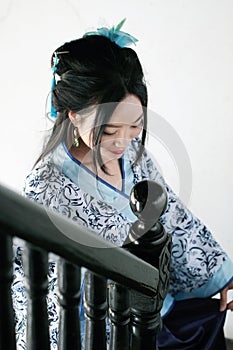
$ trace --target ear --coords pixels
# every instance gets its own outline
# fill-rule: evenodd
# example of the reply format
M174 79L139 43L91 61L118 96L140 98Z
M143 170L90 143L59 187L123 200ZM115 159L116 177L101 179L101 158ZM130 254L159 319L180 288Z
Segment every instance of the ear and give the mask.
M72 124L76 127L77 127L77 122L79 115L76 113L72 111L69 111L68 114L68 116Z

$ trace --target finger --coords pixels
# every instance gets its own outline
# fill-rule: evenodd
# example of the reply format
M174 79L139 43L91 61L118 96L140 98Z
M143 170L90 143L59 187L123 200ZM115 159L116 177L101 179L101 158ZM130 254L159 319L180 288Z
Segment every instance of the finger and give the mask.
M224 289L220 294L220 311L224 311L226 309L227 305L227 289Z
M233 301L232 301L228 303L227 308L232 311L233 311Z

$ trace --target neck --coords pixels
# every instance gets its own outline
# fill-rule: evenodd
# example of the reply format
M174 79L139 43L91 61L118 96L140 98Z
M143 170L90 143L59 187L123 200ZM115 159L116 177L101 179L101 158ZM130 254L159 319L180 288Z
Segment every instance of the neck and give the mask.
M120 190L122 189L122 177L120 164L118 159L114 159L105 163L104 163L106 167L107 173L106 173L102 170L97 161L96 168L95 167L93 161L93 154L91 149L90 149L81 139L78 147L75 147L73 144L69 150L73 157L79 161L88 168L99 177L101 178L112 185Z

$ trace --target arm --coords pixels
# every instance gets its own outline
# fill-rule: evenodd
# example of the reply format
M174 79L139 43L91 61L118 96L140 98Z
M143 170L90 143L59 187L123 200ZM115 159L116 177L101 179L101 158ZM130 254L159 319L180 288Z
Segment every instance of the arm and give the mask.
M233 278L233 264L225 252L214 238L208 229L182 202L167 184L156 168L150 157L145 153L144 167L146 166L149 178L159 182L166 188L168 195L168 207L161 220L166 229L172 236L173 245L172 250L172 263L170 293L177 299L184 299L192 297L209 297L221 291L223 305L226 305L226 293L232 287L231 282ZM231 303L228 307L232 307Z

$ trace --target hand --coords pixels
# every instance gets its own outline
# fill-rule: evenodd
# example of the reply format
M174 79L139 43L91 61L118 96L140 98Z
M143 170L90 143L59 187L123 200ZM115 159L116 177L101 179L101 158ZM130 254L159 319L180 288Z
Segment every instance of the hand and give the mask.
M233 310L233 300L231 301L227 304L227 292L231 289L233 289L233 280L229 285L222 290L220 294L220 311L225 311L223 310L230 309L232 312Z

